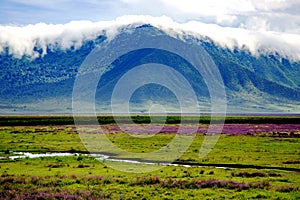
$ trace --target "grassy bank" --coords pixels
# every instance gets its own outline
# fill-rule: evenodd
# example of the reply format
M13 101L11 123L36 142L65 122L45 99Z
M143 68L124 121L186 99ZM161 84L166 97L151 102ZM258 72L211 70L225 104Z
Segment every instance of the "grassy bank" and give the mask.
M300 199L300 151L299 146L300 142L298 126L292 125L296 117L286 118L272 117L239 117L226 118L229 125L224 127L223 133L212 151L205 158L199 158L199 151L205 137L202 131L207 127L206 123L201 124L199 130L190 147L176 162L184 164L202 165L206 167L198 167L168 166L152 172L139 174L122 172L105 166L105 161L100 162L93 157L79 155L87 152L74 125L72 125L72 117L4 117L0 119L0 157L12 156L15 152L32 152L36 153L49 152L78 152L78 156L62 157L48 157L31 159L27 158L14 160L0 159L0 199L139 199L287 199ZM104 129L108 132L106 136L117 146L128 151L140 153L152 152L168 144L175 135L172 131L176 129L176 123L168 123L165 130L155 136L147 138L134 137L124 133L118 129L114 123L102 123ZM115 155L116 158L127 158L122 155ZM111 119L103 118L102 122L107 122ZM222 166L227 168L216 168L212 166ZM144 117L140 122L147 123ZM121 169L123 163L119 163ZM240 120L240 124L235 125Z
M233 136L225 134L222 134L212 151L204 158L199 158L199 151L204 139L204 134L197 134L189 148L178 161L184 163L213 164L238 164L245 165L286 167L289 168L299 168L300 152L299 146L300 142L300 138L290 137L274 137L272 133L263 133L255 135L237 135ZM74 126L60 125L62 126L28 126L6 127L0 127L0 155L4 156L11 151L24 152L75 152L88 153L84 145L81 141L79 135ZM173 138L175 134L169 133L161 133L149 138L140 138L131 136L121 132L114 132L106 135L116 146L128 151L140 153L145 153L157 150L168 144ZM126 158L119 154L118 158ZM102 152L106 154L111 152Z
M270 199L295 199L299 198L299 174L295 172L289 172L281 170L228 169L219 169L207 167L203 168L191 167L190 168L169 166L157 171L145 174L138 174L125 173L109 168L90 157L72 156L74 157L59 157L28 159L13 162L1 163L0 176L1 199L10 199L15 197L39 199L126 199L220 199L224 198L249 199L253 198Z

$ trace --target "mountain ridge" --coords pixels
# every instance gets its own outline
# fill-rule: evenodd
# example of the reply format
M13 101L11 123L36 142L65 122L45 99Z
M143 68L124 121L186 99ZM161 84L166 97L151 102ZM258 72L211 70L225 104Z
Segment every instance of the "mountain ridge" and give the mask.
M294 62L276 55L262 55L255 57L245 50L233 50L222 48L211 41L195 39L195 42L203 47L213 59L219 69L225 85L229 112L236 112L240 110L242 112L299 112L300 82L300 62ZM26 112L71 112L72 102L72 89L79 67L86 57L97 45L101 45L107 38L100 34L96 39L85 41L81 47L77 49L68 49L64 51L59 49L52 49L44 56L31 60L24 57L19 59L7 54L1 54L0 58L2 75L0 75L1 84L0 95L1 102L0 109L3 113ZM145 88L140 94L141 98L136 101L146 100L149 96L158 97L152 92L146 92L150 89ZM42 108L48 103L39 103L59 98L63 99L64 105L56 104L49 104L47 108ZM200 91L203 84L199 78L194 77L190 74L191 81ZM137 28L146 30L153 29L151 33L155 33L160 30L146 24ZM205 97L205 105L209 105L207 97L207 93L201 91L198 96L199 101ZM138 59L147 59L147 55L139 55ZM113 82L115 77L108 76L107 80ZM162 54L159 54L159 59L163 60ZM123 63L124 68L129 67ZM135 96L139 96L138 92Z

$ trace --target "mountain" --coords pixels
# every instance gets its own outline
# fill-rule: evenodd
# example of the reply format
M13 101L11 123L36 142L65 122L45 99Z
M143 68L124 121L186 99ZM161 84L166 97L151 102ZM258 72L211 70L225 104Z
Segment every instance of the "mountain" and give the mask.
M221 47L208 38L198 39L190 37L187 41L201 47L208 53L216 65L224 82L228 112L237 113L283 113L300 113L300 62L287 59L277 54L253 56L249 51L237 49L232 50ZM72 93L75 80L81 65L93 49L104 44L107 40L104 35L100 35L96 38L84 41L80 48L73 47L64 51L58 47L48 47L46 55L35 58L24 57L16 58L8 53L10 48L0 55L0 66L1 70L0 77L0 113L72 113ZM172 67L186 78L195 92L202 112L210 112L210 94L203 78L186 60L177 55L162 50L149 48L130 52L114 61L101 78L96 90L96 108L99 113L109 108L110 99L114 88L122 76L136 67L148 63L157 63ZM158 84L148 84L137 89L132 95L130 103L133 111L138 112L147 112L149 108L149 102L162 104L172 112L178 112L179 103L174 94L169 89ZM124 30L125 34L137 34L141 37L145 35L167 35L162 31L149 25ZM143 74L133 78L137 79L147 75L147 71ZM35 51L40 52L39 48L35 46Z

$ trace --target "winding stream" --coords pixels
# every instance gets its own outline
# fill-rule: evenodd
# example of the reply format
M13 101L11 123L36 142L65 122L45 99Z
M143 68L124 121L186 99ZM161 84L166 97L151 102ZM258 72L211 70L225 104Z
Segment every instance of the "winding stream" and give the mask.
M48 153L40 153L36 154L28 152L15 152L13 156L0 157L0 159L8 159L12 160L30 158L35 158L48 157L63 156L61 157L68 156L80 156L78 155L86 156L90 155L94 156L97 160L102 161L106 161L121 162L137 164L157 165L176 166L188 167L192 167L194 165L182 164L160 163L157 162L141 161L126 159L121 159L113 158L107 155L103 154L82 154L76 153L60 152L52 153L54 152ZM218 168L226 168L224 167L215 167ZM197 167L201 167L203 166L199 166Z
M238 164L206 164L192 163L188 164L184 163L171 163L144 161L140 161L132 159L122 159L114 158L111 156L104 154L86 154L76 153L60 152L52 153L54 152L48 153L42 153L36 154L28 152L15 152L13 156L0 157L0 159L8 159L12 160L30 158L52 157L59 156L80 156L78 155L87 156L91 155L93 156L98 160L103 162L107 161L118 162L122 162L135 164L152 165L163 165L167 166L184 167L212 167L222 169L232 169L237 168L235 169L243 168L264 169L273 169L291 171L300 172L300 168L285 167L275 166L260 166L256 165Z

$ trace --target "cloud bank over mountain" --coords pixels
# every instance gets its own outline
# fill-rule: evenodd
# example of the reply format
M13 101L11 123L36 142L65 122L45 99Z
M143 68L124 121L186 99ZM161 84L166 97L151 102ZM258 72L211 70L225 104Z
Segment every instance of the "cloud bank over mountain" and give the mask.
M60 48L64 50L68 49L72 47L79 48L85 40L91 40L100 35L104 35L111 39L125 28L133 28L145 24L149 24L162 30L172 36L182 39L189 35L199 39L208 38L222 47L232 49L236 48L250 51L252 55L267 54L273 54L277 53L283 57L286 57L292 60L300 60L300 34L289 32L282 32L263 29L253 29L245 27L225 27L217 24L205 23L200 21L192 20L180 23L175 21L171 18L165 16L159 17L155 17L147 15L129 15L116 18L115 20L94 22L90 21L74 21L64 24L53 24L39 23L32 25L19 26L11 25L0 25L0 52L4 52L8 49L8 53L13 55L19 59L23 56L28 56L34 58L41 55L45 55L52 48Z

